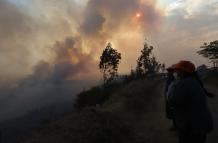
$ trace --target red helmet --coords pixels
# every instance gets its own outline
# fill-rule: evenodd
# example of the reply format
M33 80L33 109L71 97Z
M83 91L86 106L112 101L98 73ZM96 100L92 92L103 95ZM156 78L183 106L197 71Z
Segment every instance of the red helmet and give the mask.
M169 70L178 71L182 71L187 73L192 74L195 70L196 69L194 64L189 61L181 61L177 63L166 69Z
M166 69L166 70L170 72L170 71L174 71L174 69L176 64L174 64L172 65Z

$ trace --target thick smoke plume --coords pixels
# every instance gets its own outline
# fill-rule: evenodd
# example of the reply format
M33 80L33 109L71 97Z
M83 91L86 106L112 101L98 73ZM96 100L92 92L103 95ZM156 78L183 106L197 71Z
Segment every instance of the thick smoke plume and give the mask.
M161 23L163 14L164 13L156 8L156 2L151 0L92 0L88 0L87 4L83 13L83 18L80 24L79 31L80 35L88 41L88 45L91 49L89 50L94 51L92 55L99 56L102 51L102 48L105 43L109 41L122 53L123 58L121 66L121 72L125 72L129 71L130 67L135 65L135 62L139 53L140 53L141 48L139 45L143 45L145 37L156 31ZM141 16L137 18L135 14L140 13ZM128 52L126 52L128 48Z
M10 88L6 88L3 90L1 90L1 110L0 114L1 116L0 120L4 120L21 116L31 112L32 111L41 109L56 104L72 104L75 94L79 93L83 88L88 88L96 82L87 77L85 81L84 78L87 74L93 75L91 68L95 66L91 56L83 53L78 49L75 48L76 43L75 38L69 37L61 42L57 41L53 48L55 56L53 63L50 63L42 61L37 64L34 68L34 72L30 75L23 79L16 87Z
M112 34L119 29L124 27L126 28L130 28L129 26L135 22L134 19L136 14L140 12L141 16L139 20L138 18L139 24L140 27L141 25L141 30L150 31L148 30L153 30L155 29L155 25L158 25L160 21L162 15L161 11L158 11L155 7L155 2L148 0L141 1L139 0L109 0L111 1L105 0L89 0L86 8L84 14L85 19L84 19L82 24L81 27L81 31L86 35L94 34L102 32L104 32ZM134 25L132 28L134 29L137 25Z
M126 68L130 67L129 63L134 63L138 53L134 51L140 51L141 47L136 47L140 42L142 43L147 32L152 32L157 28L161 20L162 15L155 5L155 1L147 0L89 0L85 3L72 0L64 0L60 1L52 0L48 1L40 0L23 0L12 3L7 0L0 0L0 87L2 112L0 111L2 119L12 118L28 112L32 110L46 106L50 104L72 100L74 94L79 92L82 88L89 87L93 82L87 82L92 79L99 79L98 61L101 53L107 42L112 42L118 50L123 53L123 62L121 66L121 71L128 72ZM138 20L135 16L138 12L142 14Z
M120 38L126 41L132 39L131 35L138 38L130 42L131 46L126 48L132 48L136 41L143 39L147 32L155 30L158 26L161 20L162 15L161 11L156 8L156 2L149 0L89 0L85 3L81 2L79 3L72 0L66 0L60 1L52 0L48 1L38 0L21 0L15 3L12 3L7 0L0 0L0 54L1 62L0 67L0 81L4 83L10 78L10 80L24 77L29 74L33 73L33 68L39 61L43 60L51 63L54 57L52 53L58 48L51 48L55 41L65 41L66 37L77 37L72 39L76 43L75 49L81 50L90 56L97 63L102 50L108 42L114 43L116 47L122 51L122 46L123 42L117 42ZM140 19L136 19L135 15L139 12L141 14ZM93 70L98 71L97 67L93 68ZM77 60L81 60L79 56ZM60 50L57 52L64 52ZM128 58L129 55L125 56Z
M61 42L57 41L54 46L55 57L54 64L54 70L52 71L56 71L52 74L58 75L62 75L61 79L70 79L78 77L76 78L83 79L84 81L84 76L93 76L94 73L93 68L97 68L96 61L95 63L93 57L89 54L84 53L84 52L81 47L81 43L79 38L68 37L64 40L66 41Z

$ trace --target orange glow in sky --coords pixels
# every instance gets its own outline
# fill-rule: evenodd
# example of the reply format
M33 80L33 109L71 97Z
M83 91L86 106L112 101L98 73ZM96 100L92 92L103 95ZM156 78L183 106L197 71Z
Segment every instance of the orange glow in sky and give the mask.
M139 14L138 12L136 15L137 18L140 18L141 16L140 12Z

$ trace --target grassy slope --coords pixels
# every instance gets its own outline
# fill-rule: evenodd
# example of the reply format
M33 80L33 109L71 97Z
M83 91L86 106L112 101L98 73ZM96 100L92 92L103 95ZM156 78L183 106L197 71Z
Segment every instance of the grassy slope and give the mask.
M165 110L163 94L164 81L158 80L153 81L151 80L138 80L130 83L124 86L114 93L106 103L99 107L94 107L86 108L79 112L73 113L65 117L59 121L53 122L43 127L35 133L33 137L24 143L71 143L127 143L145 143L172 143L176 142L176 138L175 134L170 133L167 131L170 126L169 120L165 118ZM210 86L212 85L216 87L216 81L213 77L205 78L205 83ZM215 135L210 139L215 140L216 136Z
M161 129L167 130L165 129L168 128L168 123L164 124L162 119L165 119L163 112L164 108L163 101L160 95L160 91L163 91L163 81L157 80L154 81L150 80L138 80L140 81L135 81L128 84L123 87L111 96L109 100L103 105L99 107L92 107L84 109L79 112L73 113L65 117L61 121L52 122L36 132L32 138L24 143L46 143L50 142L55 143L70 143L74 142L77 143L117 143L124 143L133 142L138 143L147 141L153 142L153 140L158 140L163 143L160 139L153 135L158 132L162 133ZM167 135L162 134L165 139Z
M164 106L162 93L163 89L163 81L157 80L140 80L129 83L122 88L117 92L113 94L107 102L103 105L99 107L87 108L79 112L73 113L65 117L59 121L52 122L36 132L31 139L28 140L24 143L49 143L47 142L56 143L102 143L126 143L130 142L139 143L143 142L168 143L175 141L174 135L170 134L166 132L170 125L164 114Z

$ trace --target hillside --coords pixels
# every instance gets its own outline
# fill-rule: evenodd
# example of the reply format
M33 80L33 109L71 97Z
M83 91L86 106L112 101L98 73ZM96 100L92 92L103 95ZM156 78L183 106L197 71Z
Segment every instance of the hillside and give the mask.
M55 143L70 143L72 142L83 143L94 142L92 143L102 142L106 143L123 142L139 142L150 141L161 142L163 137L165 139L171 139L167 136L170 134L160 134L159 138L155 138L155 134L164 132L169 127L168 122L165 118L164 111L164 106L162 97L163 85L163 81L159 80L139 80L130 83L126 85L113 94L106 103L101 106L97 107L88 107L82 110L72 114L68 115L59 121L56 121L49 124L36 131L31 139L28 140L24 143L46 143L50 142ZM170 141L166 141L166 143Z
M176 143L176 134L168 131L168 130L171 125L170 121L166 119L164 110L165 108L163 94L164 80L142 80L134 81L125 85L117 91L111 95L109 99L101 106L84 108L83 110L69 114L60 120L52 122L42 127L33 133L33 136L25 141L24 143L73 143L131 143L169 143ZM213 98L217 100L210 100L210 106L214 115L217 115L218 111L216 107L217 106L218 98ZM217 94L217 88L214 88L212 81L206 79L205 82L210 90ZM212 143L217 141L217 136L216 138L217 131L215 130L209 137L209 142ZM215 116L215 120L218 118ZM215 123L215 129L217 126Z

